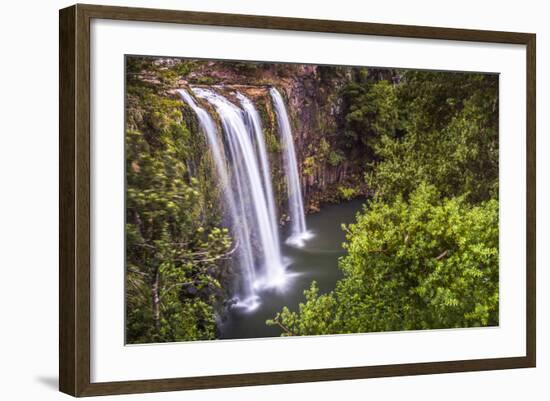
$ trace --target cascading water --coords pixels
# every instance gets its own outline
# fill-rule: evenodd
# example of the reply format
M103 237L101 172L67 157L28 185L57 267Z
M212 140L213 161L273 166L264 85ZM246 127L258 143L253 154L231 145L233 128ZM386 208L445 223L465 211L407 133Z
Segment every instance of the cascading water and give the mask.
M197 105L192 96L184 90L178 90L179 94L182 98L193 110L197 116L199 123L201 129L205 135L209 144L214 161L217 174L222 186L222 191L227 203L233 234L238 245L237 250L237 256L243 278L240 282L239 292L242 299L241 303L250 309L255 309L258 305L258 299L254 285L256 278L253 253L252 249L250 228L248 224L248 220L241 218L245 214L242 203L242 198L235 194L231 187L230 177L228 175L228 163L222 145L219 140L218 132L215 123L206 110Z
M282 288L288 277L280 250L272 187L261 127L256 127L254 123L254 110L250 109L252 113L250 125L246 123L246 114L241 109L219 94L211 90L202 88L192 88L195 95L209 102L216 109L222 124L228 157L229 181L228 191L234 192L236 206L233 220L236 226L246 223L249 231L249 236L245 238L239 238L239 241L248 241L250 247L254 249L255 279L251 286L254 291L264 288ZM243 96L239 97L244 104Z
M285 243L298 247L303 247L306 241L312 237L312 233L308 231L306 226L303 202L295 149L288 114L282 96L275 88L271 88L270 92L273 102L283 146L283 159L287 182L288 199L291 224L291 234Z
M237 93L236 95L245 113L245 120L250 132L254 132L254 140L256 145L262 172L265 195L268 203L268 208L270 221L270 225L273 231L273 236L276 241L276 246L280 253L279 235L278 232L277 216L273 192L273 188L271 176L271 170L266 148L264 135L260 117L253 103L246 97L240 93Z

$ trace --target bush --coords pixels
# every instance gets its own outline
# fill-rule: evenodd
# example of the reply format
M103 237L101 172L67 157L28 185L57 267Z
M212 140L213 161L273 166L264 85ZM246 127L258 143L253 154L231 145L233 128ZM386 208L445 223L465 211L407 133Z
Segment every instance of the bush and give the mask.
M473 207L461 197L444 200L433 186L421 184L406 202L401 196L389 204L379 199L369 204L358 218L357 223L346 226L347 240L345 247L349 253L339 261L345 277L338 282L335 290L327 294L319 294L315 283L305 292L306 300L296 312L284 309L267 323L285 328L282 335L305 335L485 326L498 324L498 201L490 200Z
M359 194L359 190L355 188L351 187L338 186L338 192L341 198L345 200L350 200L357 196Z

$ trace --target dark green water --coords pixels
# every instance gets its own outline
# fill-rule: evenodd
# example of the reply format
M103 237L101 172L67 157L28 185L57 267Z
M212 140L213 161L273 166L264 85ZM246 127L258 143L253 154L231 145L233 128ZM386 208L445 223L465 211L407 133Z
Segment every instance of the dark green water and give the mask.
M246 311L242 309L233 309L227 314L220 328L221 334L220 338L227 339L270 337L279 336L281 332L280 328L266 325L266 320L270 319L285 306L296 311L299 303L306 301L302 291L308 288L314 279L317 283L321 294L334 289L337 280L342 277L342 273L338 266L338 258L346 254L341 245L345 240L345 235L340 224L354 222L356 213L361 210L364 200L354 200L335 205L326 205L320 212L306 216L307 229L314 233L314 237L306 242L305 247L299 249L284 245L282 250L285 257L289 259L290 263L287 269L292 276L283 292L277 291L265 291L261 293L261 305L253 311ZM282 240L287 237L284 229L281 235Z

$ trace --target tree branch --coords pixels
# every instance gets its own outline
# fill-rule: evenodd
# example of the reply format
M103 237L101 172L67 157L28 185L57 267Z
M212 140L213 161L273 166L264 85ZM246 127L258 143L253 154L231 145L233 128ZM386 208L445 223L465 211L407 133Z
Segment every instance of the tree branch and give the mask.
M449 250L446 250L443 252L434 259L437 261L438 261L443 258L448 254Z
M135 269L131 268L127 268L128 272L133 273L139 275L143 277L149 277L149 275L147 273L139 271Z
M294 333L289 329L281 323L278 317L274 318L276 319L271 320L280 327L285 333L290 335L295 336L296 334Z
M225 253L211 258L200 258L201 255L205 255L209 254L209 251L200 252L196 252L189 254L184 258L173 259L173 261L180 262L186 262L190 261L199 262L213 262L222 259L227 259L236 251L238 247L238 242L234 247Z

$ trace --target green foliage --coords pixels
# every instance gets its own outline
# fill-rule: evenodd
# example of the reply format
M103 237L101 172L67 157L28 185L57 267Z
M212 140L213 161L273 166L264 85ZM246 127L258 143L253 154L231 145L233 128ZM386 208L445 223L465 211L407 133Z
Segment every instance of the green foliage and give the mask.
M359 195L359 191L357 188L351 187L339 186L338 189L339 194L342 199L346 200L350 200Z
M297 313L284 308L269 324L276 324L283 328L283 335L304 335L483 326L498 324L498 201L490 200L473 207L462 197L444 200L433 186L422 184L412 193L408 202L401 197L390 203L380 199L370 203L358 217L357 223L348 226L346 248L349 254L340 260L345 277L338 282L335 290L327 294L319 294L315 283L305 292L306 302L300 305Z
M498 81L495 76L476 74L461 74L408 71L404 74L403 81L398 87L399 107L403 111L401 118L401 134L384 130L374 147L379 164L367 174L367 181L380 195L390 199L400 194L406 197L422 182L432 183L445 196L465 195L472 203L498 197L498 96Z
M131 343L177 341L215 338L215 317L217 304L223 299L222 283L227 265L226 256L231 247L231 239L227 230L219 227L219 212L214 206L219 196L212 181L210 159L197 156L197 150L205 146L200 136L191 134L183 118L182 111L183 103L162 94L162 90L145 81L134 79L127 88L126 171L126 189L127 341Z
M304 158L302 172L305 175L313 175L317 169L321 169L325 167L326 164L333 167L339 166L346 158L342 150L333 148L333 146L325 137L321 137L318 144L310 144L308 148L309 156Z
M265 99L260 98L256 102L256 107L259 114L261 118L265 142L267 151L272 155L272 159L275 159L276 155L279 155L282 150L282 148L277 130L275 129L276 123L276 119L273 111L271 108L271 104L268 105Z
M202 76L192 79L192 81L194 84L205 85L211 85L215 83L215 81L212 77L208 76Z
M305 176L309 176L313 175L317 166L317 160L315 156L309 156L304 159L302 169L302 174Z
M236 69L239 73L249 75L254 75L257 71L257 70L262 68L262 64L260 63L246 62L234 62L233 64L232 62L232 67Z
M180 76L186 79L188 75L196 69L198 68L199 64L196 60L182 60L174 66L174 71Z
M336 167L346 160L345 156L341 150L331 150L328 156L328 162L330 166Z
M372 155L374 146L380 136L393 133L399 125L396 87L386 80L365 83L351 82L342 90L342 96L345 105L344 112L345 125L344 126L345 140L348 147L355 147L359 145L367 152L367 156ZM360 74L362 80L367 79L368 73Z

